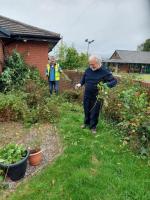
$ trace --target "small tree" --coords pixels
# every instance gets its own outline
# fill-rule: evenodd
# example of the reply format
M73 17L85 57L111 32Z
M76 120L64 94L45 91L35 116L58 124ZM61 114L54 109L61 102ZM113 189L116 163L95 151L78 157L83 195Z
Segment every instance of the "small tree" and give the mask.
M150 51L150 39L147 39L145 42L140 45L139 45L137 49L141 51Z
M64 66L65 62L65 60L68 46L67 48L67 45L65 43L61 42L61 43L58 47L56 54L56 56L60 65L63 66Z
M65 62L65 66L69 69L79 68L80 67L79 64L79 55L77 51L74 47L69 47L67 50Z
M80 68L81 68L85 69L88 65L88 57L87 53L81 53L79 56L79 64Z

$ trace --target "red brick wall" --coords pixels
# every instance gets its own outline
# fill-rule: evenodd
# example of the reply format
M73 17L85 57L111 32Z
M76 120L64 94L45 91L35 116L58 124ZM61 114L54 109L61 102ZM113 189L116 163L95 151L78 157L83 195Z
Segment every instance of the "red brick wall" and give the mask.
M31 65L37 66L37 67L39 70L41 75L44 76L45 76L45 68L48 61L48 43L46 42L41 42L29 41L25 42L17 41L6 46L6 51L9 53L11 53L13 49L15 49L19 52L24 54L25 55L25 59L26 63L30 64Z
M0 39L0 74L2 71L3 64L4 60L4 56L3 51L2 41Z

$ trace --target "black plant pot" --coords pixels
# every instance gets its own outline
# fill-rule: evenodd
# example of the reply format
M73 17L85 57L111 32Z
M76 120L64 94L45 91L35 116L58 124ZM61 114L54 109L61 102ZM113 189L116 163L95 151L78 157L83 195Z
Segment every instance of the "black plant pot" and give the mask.
M27 151L26 157L25 157L20 161L16 163L12 164L8 164L0 163L0 168L4 170L6 170L4 171L8 174L7 175L11 180L16 181L24 177L25 175L26 170L27 166L27 160L29 156L29 151Z

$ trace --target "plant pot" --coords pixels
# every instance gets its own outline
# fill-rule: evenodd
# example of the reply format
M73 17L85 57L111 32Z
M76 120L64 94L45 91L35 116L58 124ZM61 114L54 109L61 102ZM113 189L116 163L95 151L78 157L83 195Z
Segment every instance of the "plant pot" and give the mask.
M23 158L23 159L16 163L12 164L10 164L0 163L0 168L6 171L4 172L8 174L7 175L12 181L16 181L24 177L25 175L26 170L27 166L27 160L29 156L29 151L27 151L26 157Z
M42 160L42 150L40 149L36 150L31 150L29 156L29 164L33 166L36 166L40 164Z

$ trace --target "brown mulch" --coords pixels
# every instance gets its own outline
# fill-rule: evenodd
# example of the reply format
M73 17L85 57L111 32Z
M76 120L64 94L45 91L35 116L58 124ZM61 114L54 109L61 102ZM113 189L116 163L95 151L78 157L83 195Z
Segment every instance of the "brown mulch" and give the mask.
M27 170L24 178L16 182L11 181L7 176L6 180L6 184L10 187L5 191L3 195L5 195L9 192L14 191L18 184L32 176L43 168L47 165L51 163L56 157L62 153L62 147L57 132L56 127L49 124L41 124L35 125L30 128L25 128L22 124L14 122L2 122L4 123L0 123L0 147L4 146L9 143L12 143L23 144L28 148L37 137L40 137L41 143L41 147L43 154L42 161L40 165L36 166L30 166L28 162L27 169Z

